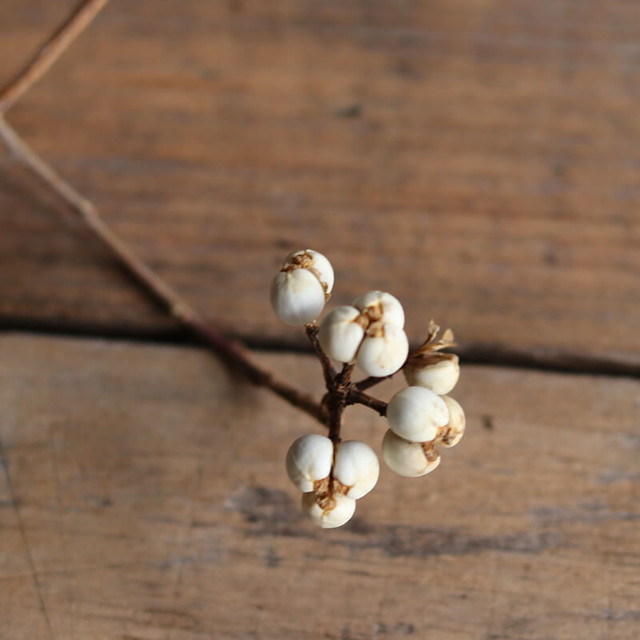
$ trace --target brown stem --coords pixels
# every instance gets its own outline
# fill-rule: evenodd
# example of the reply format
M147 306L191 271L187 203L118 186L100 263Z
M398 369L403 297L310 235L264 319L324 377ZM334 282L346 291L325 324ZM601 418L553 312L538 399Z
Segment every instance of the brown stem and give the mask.
M387 403L369 395L359 390L353 385L350 389L346 399L347 404L362 404L376 411L380 416L385 417L387 410Z
M324 351L320 345L318 339L318 325L313 321L305 326L305 331L313 347L315 352L319 359L321 364L327 390L330 390L334 384L337 374L336 370L331 360Z
M94 205L58 175L56 171L26 144L6 121L3 115L49 68L60 56L73 40L79 36L109 0L84 0L58 29L52 34L28 63L0 92L0 139L14 156L24 164L31 172L75 211L86 225L141 288L180 322L186 326L231 367L240 372L256 385L266 387L293 405L311 415L329 428L329 435L335 443L340 441L341 420L344 409L348 404L360 403L370 407L382 415L386 415L386 404L364 393L363 390L380 382L381 378L368 378L355 385L350 381L354 365L345 364L339 374L317 340L318 326L314 323L307 325L306 332L321 362L327 389L327 393L320 404L304 393L275 377L272 373L253 362L242 344L229 338L201 316L164 281L153 272L104 222Z
M83 0L67 19L44 43L33 57L0 91L0 114L4 113L41 77L60 56L69 45L79 36L109 0Z
M68 204L80 217L129 275L149 294L178 320L186 326L231 366L242 373L254 384L268 388L278 395L326 425L328 418L326 409L304 393L282 381L250 359L243 345L229 338L201 316L165 282L154 273L103 221L94 205L67 183L25 143L0 115L0 138L8 148L30 171Z

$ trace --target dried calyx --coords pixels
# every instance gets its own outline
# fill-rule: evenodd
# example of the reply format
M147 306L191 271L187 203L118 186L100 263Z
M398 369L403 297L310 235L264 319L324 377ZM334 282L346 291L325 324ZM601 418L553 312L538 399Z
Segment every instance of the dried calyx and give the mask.
M440 395L449 393L456 385L460 375L459 360L457 355L450 353L442 352L442 350L455 346L452 330L447 329L439 340L437 336L440 329L432 320L429 326L429 333L427 339L408 359L404 367L404 371L408 384L427 388Z

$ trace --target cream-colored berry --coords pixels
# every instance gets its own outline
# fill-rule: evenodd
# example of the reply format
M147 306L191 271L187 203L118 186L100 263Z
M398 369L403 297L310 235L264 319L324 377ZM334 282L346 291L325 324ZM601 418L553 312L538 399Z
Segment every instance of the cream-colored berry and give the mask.
M379 476L379 461L374 451L367 444L357 441L343 441L337 447L333 475L334 479L342 485L341 489L349 497L356 499L361 498L372 490L376 484Z
M449 393L454 388L458 381L460 374L459 358L453 354L436 354L432 357L434 361L428 364L421 364L421 360L409 361L404 368L405 377L409 385L416 386L421 386L431 390L439 395L443 395Z
M399 437L392 431L388 429L383 440L382 451L383 458L388 467L399 475L406 477L420 477L434 470L440 464L440 457L434 446L430 443L411 442Z
M403 329L393 324L386 324L376 323L369 326L364 339L358 351L356 359L357 364L368 376L382 377L393 374L400 369L406 360L409 349L408 339Z
M456 445L464 435L466 423L464 411L460 404L452 398L446 395L441 397L447 406L449 413L449 421L441 430L436 440L438 444L447 447L452 447Z
M323 288L316 276L306 269L296 269L292 271L284 271L277 274L271 283L270 298L272 307L277 317L284 323L290 325L304 325L316 319L321 313L325 303L325 293Z
M429 442L436 438L439 428L445 426L449 421L449 412L445 401L435 393L425 388L418 386L410 386L397 393L389 402L387 408L387 417L391 430L401 437L412 442Z
M335 280L335 276L333 268L330 262L323 254L311 249L292 252L284 259L284 266L291 265L297 265L310 271L317 277L324 289L327 297L332 292Z
M356 500L345 495L335 494L330 498L320 498L313 492L307 492L302 495L301 505L303 514L317 525L323 528L335 528L343 525L350 520L355 511L356 505Z
M330 263L326 257L313 250L295 251L287 256L279 272L274 278L271 284L270 299L273 310L279 319L286 324L293 325L304 325L316 319L322 311L334 284L334 274Z
M354 307L348 306L340 306L329 312L322 320L319 327L318 338L321 347L329 357L339 362L348 363L354 360L364 337L364 329L360 320L360 311Z
M328 437L317 434L309 434L299 438L292 444L287 453L286 464L287 473L292 483L302 491L307 492L314 490L316 483L328 477L333 463L334 447L333 443Z
M354 300L353 306L359 309L362 313L367 315L371 322L379 322L395 325L401 329L404 327L405 316L403 308L400 302L395 297L388 293L380 291L370 291L360 296Z

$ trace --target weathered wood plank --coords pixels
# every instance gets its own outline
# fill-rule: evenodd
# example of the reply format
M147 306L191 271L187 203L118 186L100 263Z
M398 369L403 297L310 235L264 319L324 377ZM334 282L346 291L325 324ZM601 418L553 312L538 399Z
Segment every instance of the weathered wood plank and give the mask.
M638 537L640 383L631 380L543 374L495 368L466 367L456 395L468 412L469 431L458 448L445 452L442 466L430 476L412 482L384 471L377 489L360 502L354 523L335 531L319 531L298 516L296 491L286 481L282 459L291 440L316 426L273 396L238 383L206 353L189 349L5 335L0 338L0 437L7 476L0 476L0 636L4 638L195 639L390 639L421 638L521 640L635 639L640 628L640 541ZM310 357L264 356L264 361L320 394L318 366ZM348 411L345 436L364 439L377 448L384 429L383 420L363 408ZM25 536L16 535L18 518ZM399 383L383 388L385 396Z
M548 2L343 2L202 3L190 0L167 0L160 3L111 3L87 33L9 116L13 124L70 181L98 203L108 220L156 269L204 311L245 336L291 339L269 314L265 292L273 268L289 248L311 245L331 255L338 272L337 302L345 302L366 288L387 288L406 301L411 333L417 338L429 316L456 328L462 341L640 359L639 241L638 120L640 5L634 2L596 0ZM114 329L163 330L170 326L113 271L85 240L22 191L36 188L13 170L3 176L0 198L2 271L0 313L2 320L79 324ZM0 10L0 73L7 78L71 3L5 2Z

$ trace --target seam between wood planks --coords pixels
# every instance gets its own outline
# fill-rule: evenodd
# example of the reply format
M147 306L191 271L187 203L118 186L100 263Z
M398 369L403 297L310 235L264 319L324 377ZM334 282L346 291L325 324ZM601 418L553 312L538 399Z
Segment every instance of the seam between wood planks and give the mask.
M602 356L543 348L519 349L508 345L480 343L460 343L455 349L464 364L526 369L544 372L563 373L578 375L602 375L616 377L640 378L640 362L629 359ZM64 336L82 339L98 339L192 347L201 344L190 333L180 326L170 327L164 330L155 328L123 327L70 321L66 322L51 321L30 318L26 319L0 317L0 332L14 332ZM232 338L242 341L248 348L259 352L312 354L312 350L302 341L261 338L239 334L231 334Z

